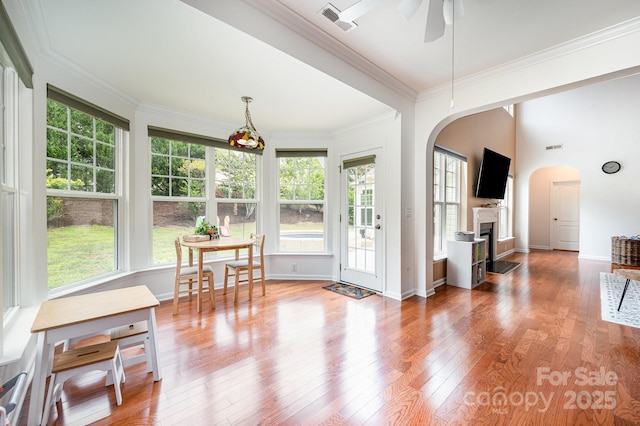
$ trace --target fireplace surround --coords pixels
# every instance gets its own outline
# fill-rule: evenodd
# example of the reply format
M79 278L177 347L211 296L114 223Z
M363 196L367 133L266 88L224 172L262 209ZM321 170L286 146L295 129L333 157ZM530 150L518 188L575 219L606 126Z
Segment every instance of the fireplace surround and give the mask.
M474 232L477 238L482 238L486 240L487 266L487 271L491 271L492 265L496 260L498 235L499 229L499 208L473 208L473 220Z

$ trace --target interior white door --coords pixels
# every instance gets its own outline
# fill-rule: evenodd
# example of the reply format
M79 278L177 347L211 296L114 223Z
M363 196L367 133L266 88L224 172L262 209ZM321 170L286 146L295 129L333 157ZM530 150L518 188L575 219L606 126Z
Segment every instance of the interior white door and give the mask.
M579 251L580 219L580 181L572 181L570 182L553 182L551 189L551 249Z
M340 281L377 291L382 293L382 265L381 258L383 238L383 220L382 213L378 206L382 206L381 191L375 181L381 181L380 170L380 158L372 151L355 158L343 158L341 173L341 240Z

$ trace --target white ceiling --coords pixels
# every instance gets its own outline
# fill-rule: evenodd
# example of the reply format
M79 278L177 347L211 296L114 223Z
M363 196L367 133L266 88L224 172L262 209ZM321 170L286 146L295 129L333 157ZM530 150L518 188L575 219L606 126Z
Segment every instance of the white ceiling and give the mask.
M250 108L254 124L263 133L287 132L330 133L391 113L392 109L337 80L179 0L121 0L99 1L73 0L28 0L25 8L41 53L92 75L113 90L124 94L134 102L152 105L202 117L237 127L242 124L244 107L239 97L246 95L255 98ZM530 55L640 16L640 0L464 0L465 16L455 26L455 77L460 78ZM401 85L414 95L448 83L451 78L452 34L449 26L442 38L432 43L423 43L428 0L424 0L414 17L406 21L396 10L400 0L390 0L357 20L358 28L347 33L318 13L326 4L327 0L242 0L295 30L301 37L314 38L321 33L323 41L382 71L392 85ZM332 0L332 4L342 11L358 0ZM212 0L217 3L230 0Z

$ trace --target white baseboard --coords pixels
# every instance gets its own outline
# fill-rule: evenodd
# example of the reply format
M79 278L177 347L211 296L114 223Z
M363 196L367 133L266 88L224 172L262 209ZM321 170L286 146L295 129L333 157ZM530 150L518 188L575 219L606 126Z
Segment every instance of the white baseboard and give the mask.
M546 250L551 250L553 249L549 246L546 246L530 245L529 249Z

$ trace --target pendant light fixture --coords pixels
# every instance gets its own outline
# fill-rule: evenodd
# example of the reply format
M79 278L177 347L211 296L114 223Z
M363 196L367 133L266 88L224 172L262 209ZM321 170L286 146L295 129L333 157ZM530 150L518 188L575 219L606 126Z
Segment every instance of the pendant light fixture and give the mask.
M252 101L252 97L244 96L240 98L246 104L245 113L245 125L236 130L229 136L228 141L231 146L249 149L256 149L263 150L265 146L265 142L255 128L252 122L248 104Z

